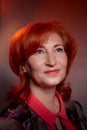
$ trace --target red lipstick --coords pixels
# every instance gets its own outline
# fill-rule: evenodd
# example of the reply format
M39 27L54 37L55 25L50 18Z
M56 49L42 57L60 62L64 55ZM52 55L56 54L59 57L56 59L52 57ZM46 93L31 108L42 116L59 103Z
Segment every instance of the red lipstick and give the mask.
M56 74L60 71L57 69L53 70L49 70L44 73L48 74Z

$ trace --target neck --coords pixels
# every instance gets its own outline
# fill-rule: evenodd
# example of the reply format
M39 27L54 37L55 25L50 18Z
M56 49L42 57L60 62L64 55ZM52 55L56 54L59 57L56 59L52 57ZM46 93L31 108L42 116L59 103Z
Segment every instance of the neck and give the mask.
M59 102L56 96L55 97L56 86L54 87L48 87L50 88L46 87L38 87L33 85L29 85L32 86L30 88L33 93L46 107L53 112L56 113L59 111Z

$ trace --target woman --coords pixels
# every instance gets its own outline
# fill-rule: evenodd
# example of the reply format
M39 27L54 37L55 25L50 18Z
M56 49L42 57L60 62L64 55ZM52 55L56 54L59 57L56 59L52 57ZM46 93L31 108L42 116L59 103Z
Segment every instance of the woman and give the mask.
M0 116L4 116L4 122L2 117L0 123L1 121L0 128L2 130L36 130L69 130L73 130L78 129L76 125L71 121L70 122L68 118L66 112L61 96L58 91L58 89L64 82L66 78L77 51L77 49L75 41L62 25L60 22L56 21L51 21L53 22L36 23L30 24L17 31L12 38L11 41L9 49L9 63L11 67L11 68L16 75L20 77L20 84L13 92L11 97L10 98L12 99L12 103L8 106L8 110L4 110Z

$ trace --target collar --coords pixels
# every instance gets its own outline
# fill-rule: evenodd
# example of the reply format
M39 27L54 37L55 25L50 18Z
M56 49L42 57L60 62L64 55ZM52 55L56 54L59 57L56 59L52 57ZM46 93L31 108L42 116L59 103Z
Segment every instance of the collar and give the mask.
M68 124L69 121L67 117L65 109L64 104L59 93L57 92L55 93L57 94L55 94L58 99L60 103L60 110L57 114L53 113L47 108L45 106L42 102L39 101L39 99L37 99L37 97L31 92L29 97L27 101L25 102L29 105L28 106L32 108L34 112L35 111L46 123L47 121L47 124L51 125L52 127L56 119L56 117L60 117L63 119L61 120L65 120Z

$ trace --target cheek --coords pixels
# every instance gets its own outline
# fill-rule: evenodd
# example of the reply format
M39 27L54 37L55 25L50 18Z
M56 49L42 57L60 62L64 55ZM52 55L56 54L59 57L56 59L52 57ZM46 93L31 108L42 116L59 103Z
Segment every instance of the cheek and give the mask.
M65 65L67 69L68 60L67 56L65 56Z
M38 71L41 67L43 64L43 63L42 59L32 58L31 57L28 61L30 66L30 70L34 71Z
M66 69L67 69L67 61L68 63L67 56L65 54L61 59L60 57L60 62L63 68Z
M65 57L64 61L63 59L63 63L65 67L66 69L67 67L67 57Z

